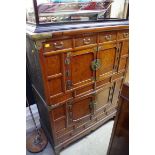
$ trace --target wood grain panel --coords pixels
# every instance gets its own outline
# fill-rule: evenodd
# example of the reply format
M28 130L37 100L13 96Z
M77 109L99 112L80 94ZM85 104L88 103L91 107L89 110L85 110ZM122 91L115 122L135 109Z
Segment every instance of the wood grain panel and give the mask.
M52 75L56 74L61 73L61 58L60 54L56 54L58 55L53 55L45 58L47 73L48 75Z
M121 54L122 55L127 55L129 52L129 42L127 41L123 41L122 45Z
M104 50L99 51L98 54L97 58L100 59L101 64L101 68L100 66L99 70L97 70L97 77L99 80L107 74L112 74L114 70L116 55L117 50L116 48L116 44L115 46L111 45L111 47L109 44L109 48L108 48Z
M75 47L83 46L97 43L97 36L95 35L81 35L76 37L75 38Z
M118 38L119 40L124 39L128 39L129 37L129 30L122 30L118 32Z
M71 61L72 65L71 71L72 77L72 79L73 85L77 85L78 84L84 82L88 80L91 80L92 76L93 78L93 73L91 67L91 62L92 62L94 58L94 54L92 53L86 53L88 54L83 54L75 56L73 56Z
M65 110L66 112L65 105L61 106L59 106L59 107L52 110L53 116L54 121L55 120L61 117L66 115L66 114Z
M56 120L54 123L54 127L56 132L61 130L65 128L65 118L61 118L63 119Z
M117 35L116 36L117 31L106 31L99 34L99 43L109 42L112 41L116 41Z
M125 70L126 69L127 61L128 58L126 57L124 58L122 58L120 59L119 68L118 70L120 71L121 70Z
M105 107L108 102L108 100L110 88L106 88L108 89L103 90L98 93L97 92L96 101L97 101L96 104L97 102L96 106L96 110L100 110L99 109L104 107L104 105Z
M55 79L51 79L49 82L50 95L52 96L58 94L62 93L63 92L62 83L62 79L60 78L53 78Z
M96 83L96 87L99 88L99 87L103 87L103 85L110 83L111 78L109 77L108 77L100 81L97 81Z
M48 52L53 51L65 49L71 49L73 45L72 39L64 39L66 40L61 39L59 40L49 41L43 44L44 50L44 52Z
M55 97L51 97L51 99L50 100L52 104L55 104L63 102L72 98L72 96L73 98L72 93L68 93L66 94L61 94Z
M73 110L72 108L73 112L73 120L75 120L83 117L89 115L91 111L90 110L89 103L90 105L91 99L92 98L87 98L83 100L78 101L80 102L75 102L73 106Z
M89 91L93 91L94 85L93 87L93 83L92 85L86 86L80 89L76 90L76 94L77 96L83 94L84 93L88 93Z

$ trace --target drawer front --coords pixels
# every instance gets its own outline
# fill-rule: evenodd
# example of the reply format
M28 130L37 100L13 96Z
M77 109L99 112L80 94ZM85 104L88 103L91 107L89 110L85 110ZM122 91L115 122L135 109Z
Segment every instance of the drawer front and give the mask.
M119 31L118 34L118 38L119 40L124 39L128 39L129 37L129 30L121 30L123 31Z
M87 94L93 92L94 88L94 84L90 84L92 85L88 85L83 87L76 90L75 91L76 98L78 96L83 96L81 95Z
M64 39L66 40L62 40L50 41L43 44L44 52L56 51L57 50L71 49L72 47L72 39Z
M111 77L108 77L104 79L96 82L96 87L97 89L101 88L105 85L111 82Z
M99 34L99 43L108 42L112 41L116 41L116 37L117 39L116 35L117 37L116 32L117 31L107 31L109 32L104 32Z
M80 36L75 38L75 47L83 46L92 44L96 44L97 42L97 36L95 35L92 35L88 36Z
M73 98L72 92L69 93L65 94L62 94L55 97L50 97L50 104L52 105L56 104L60 104L61 103L69 100Z

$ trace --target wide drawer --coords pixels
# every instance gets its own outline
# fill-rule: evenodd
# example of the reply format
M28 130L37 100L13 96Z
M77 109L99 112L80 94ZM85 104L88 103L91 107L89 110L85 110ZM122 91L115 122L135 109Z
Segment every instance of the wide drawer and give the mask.
M50 41L43 43L44 52L56 51L56 50L71 49L72 47L72 39L67 39L63 40L60 40Z
M83 46L92 44L96 44L97 42L97 36L95 35L90 35L84 36L80 35L80 36L75 37L75 47Z
M121 30L123 31L119 31L118 34L118 38L119 40L124 39L128 39L129 37L129 30Z
M114 31L105 31L107 32L100 33L99 36L99 43L108 42L112 41L116 41L117 36L116 33L118 32Z

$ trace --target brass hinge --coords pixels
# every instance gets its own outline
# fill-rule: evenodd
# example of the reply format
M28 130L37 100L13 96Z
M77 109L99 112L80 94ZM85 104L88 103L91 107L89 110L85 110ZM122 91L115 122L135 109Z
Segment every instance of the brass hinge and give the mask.
M70 63L70 58L66 57L65 62L66 65L69 65Z
M96 101L91 101L89 105L90 110L94 113L94 112L96 108Z
M71 80L67 80L66 83L66 89L71 89L72 85L72 81Z
M66 70L66 77L69 77L70 75L70 71L68 70Z
M96 59L92 61L91 66L92 70L94 71L98 70L101 66L101 62L100 59Z

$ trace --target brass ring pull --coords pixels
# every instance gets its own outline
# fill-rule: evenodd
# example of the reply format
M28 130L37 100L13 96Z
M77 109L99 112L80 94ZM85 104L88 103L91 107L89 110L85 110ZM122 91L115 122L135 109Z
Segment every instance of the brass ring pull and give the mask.
M128 37L128 33L123 33L123 37L126 38Z
M63 44L64 46L63 42L59 42L61 43L54 43L55 48L59 49L63 48Z
M106 37L105 35L105 39L108 41L111 41L112 39L112 35L108 35Z
M83 42L85 45L90 44L91 40L90 38L86 39L85 37L83 40Z

